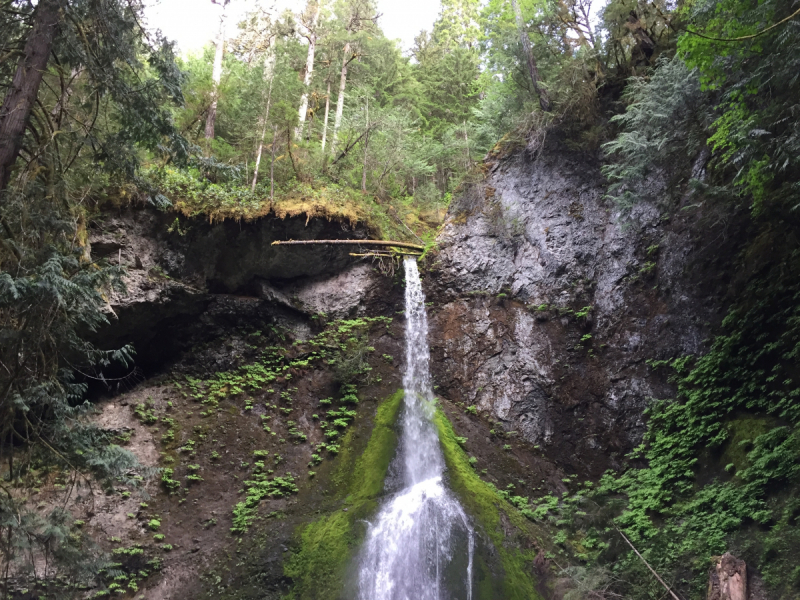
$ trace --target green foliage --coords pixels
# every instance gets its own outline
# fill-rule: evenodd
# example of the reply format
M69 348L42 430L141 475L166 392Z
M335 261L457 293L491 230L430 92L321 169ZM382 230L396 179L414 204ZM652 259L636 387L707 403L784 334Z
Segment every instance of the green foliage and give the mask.
M787 204L795 207L800 201L800 189L796 175L800 145L797 120L792 117L800 83L795 76L800 60L792 49L799 42L800 33L794 21L739 43L727 43L685 34L679 42L679 48L686 56L687 64L698 69L704 88L717 91L719 97L717 118L712 127L714 131L709 141L712 148L721 154L721 160L737 169L732 191L746 192L753 200L753 210L756 215L771 205ZM797 9L787 0L770 0L754 5L736 0L719 0L713 3L690 2L683 9L708 37L731 38L751 35L764 30L766 24L775 22Z
M244 481L246 499L235 506L233 512L233 525L231 529L231 533L246 533L248 529L257 516L259 503L265 498L278 498L298 492L294 477L288 473L282 477L276 476L271 477L264 473L254 473L251 479Z
M151 406L141 403L134 406L134 414L142 423L146 425L150 425L154 424L158 422L158 418L155 414Z
M89 259L86 244L87 211L113 188L120 191L135 181L146 155L185 163L189 146L172 125L171 111L180 98L181 73L175 67L171 45L157 35L144 37L140 24L142 4L110 0L99 9L90 1L72 0L60 4L60 26L50 32L54 37L47 68L22 140L23 152L11 165L10 187L0 189L0 359L5 368L0 369L0 448L15 446L14 454L2 456L9 463L8 481L24 490L34 484L34 473L43 468L68 478L99 478L103 486L134 485L150 473L91 420L92 406L82 400L87 386L74 380L73 366L89 377L102 378L102 372L113 362L126 366L132 362L131 348L103 352L84 339L106 323L107 294L122 291L121 268ZM18 573L20 583L42 571L32 565L48 564L46 576L57 587L90 583L99 568L98 551L81 536L72 537L65 525L73 520L63 510L39 515L20 501L25 492L10 494L3 483L0 517L6 535L0 563L3 573ZM0 88L6 98L37 14L33 4L10 2L0 8L0 47L6 59L0 69Z
M739 0L690 1L683 5L677 15L692 22L694 28L703 30L702 36L684 32L678 43L679 53L671 60L660 61L651 77L631 81L626 92L630 104L625 114L613 118L625 128L606 148L613 162L604 168L612 183L610 195L628 209L637 200L652 198L659 193L658 186L645 185L648 175L655 172L668 177L688 171L687 165L708 146L711 152L710 168L716 177L712 184L695 182L694 186L714 197L723 197L730 202L744 199L750 203L754 217L787 210L800 205L800 184L797 177L800 137L793 111L800 84L795 76L800 60L792 49L798 42L800 33L794 23L767 30L764 25L792 13L792 4L786 0L771 0L754 5ZM712 38L744 38L733 41Z
M164 468L162 471L161 482L164 487L170 494L174 494L179 490L181 486L179 481L173 479L174 473L174 469L170 468Z
M800 294L795 258L752 280L737 306L730 311L708 354L699 358L687 357L650 363L653 368L671 368L680 395L676 401L654 401L648 409L648 430L643 444L634 455L647 460L647 466L605 476L594 496L596 503L613 504L623 494L624 508L614 522L662 575L675 580L682 596L698 595L705 586L708 557L726 552L735 543L742 558L762 572L768 585L782 598L798 594L798 587L783 576L798 559L798 529L790 525L800 485L800 385L796 377L800 346ZM642 567L633 553L617 556L611 570L631 585L625 596L644 598L658 589L638 574Z
M405 233L399 230L396 221L387 213L386 208L371 198L334 182L323 182L313 185L295 180L281 181L276 187L273 202L269 198L269 192L260 187L253 191L241 182L224 180L215 182L203 180L197 170L182 170L167 167L147 171L149 179L180 213L188 217L205 216L214 219L252 219L272 214L281 218L301 215L345 222L351 225L363 224L377 237L404 237Z
M628 106L625 112L612 118L612 122L619 123L622 129L615 139L604 145L605 153L613 160L602 169L610 183L608 194L623 208L630 209L637 201L663 199L665 186L670 177L681 176L705 146L712 113L710 98L702 91L697 70L690 70L678 55L670 60L660 61L651 77L632 78L626 87L625 96ZM654 177L661 177L665 179L662 185L643 185Z

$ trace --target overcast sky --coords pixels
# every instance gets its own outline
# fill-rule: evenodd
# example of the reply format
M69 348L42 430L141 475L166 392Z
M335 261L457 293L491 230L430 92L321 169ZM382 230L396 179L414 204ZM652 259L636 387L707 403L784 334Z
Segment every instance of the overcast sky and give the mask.
M192 52L198 50L215 37L218 24L219 7L215 5L209 0L148 0L145 12L149 30L160 29L168 38L176 40L181 52ZM430 30L440 10L440 0L378 0L379 11L383 15L379 23L387 37L401 39L403 50L408 50L413 44L414 37L423 29ZM229 14L229 32L235 30L235 26L244 14L258 5L259 0L232 0L228 8ZM277 0L279 8L303 9L306 0ZM273 0L260 0L264 6L272 5Z

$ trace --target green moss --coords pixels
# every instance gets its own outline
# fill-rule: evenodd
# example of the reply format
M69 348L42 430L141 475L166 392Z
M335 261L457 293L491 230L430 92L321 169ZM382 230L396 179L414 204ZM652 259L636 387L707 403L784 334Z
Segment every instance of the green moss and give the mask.
M365 447L358 448L356 430L350 430L343 439L338 468L331 478L336 488L336 509L318 520L300 527L295 535L298 546L284 567L284 574L293 580L294 586L287 599L333 599L347 596L346 582L353 579L348 569L365 531L362 523L375 513L384 484L384 480L397 443L395 425L404 394L400 391L382 403L377 412L371 435ZM476 553L474 595L475 599L494 598L528 600L541 598L529 569L536 554L531 541L535 537L534 526L476 475L446 416L438 411L435 418L448 468L449 484L470 514L489 538L494 548L490 551ZM515 529L516 535L509 536L504 531Z
M269 200L269 195L263 188L251 191L249 186L242 186L232 182L212 183L197 173L168 167L163 169L151 170L146 173L171 203L174 211L188 217L204 217L213 222L227 219L250 220L272 215L280 219L302 216L348 223L352 226L362 224L377 238L404 239L407 235L404 227L400 227L384 206L371 196L362 194L359 190L329 182L305 183L294 180L276 185L274 202ZM168 231L185 236L185 225L177 218ZM432 227L418 220L415 229L428 233L433 233ZM418 210L413 206L405 207L397 205L402 212L413 214Z
M448 485L458 497L467 513L475 519L494 546L499 565L490 565L489 557L478 554L476 558L476 577L474 595L476 599L501 597L507 600L529 600L541 598L529 568L537 554L530 542L537 537L533 526L510 504L498 496L495 490L479 478L469 461L469 457L461 446L449 420L441 410L437 410L434 420L437 427L448 471ZM505 531L510 523L517 534L511 539ZM499 566L503 573L495 572Z
M752 441L762 434L766 433L776 425L776 419L762 416L746 416L731 420L727 425L728 437L722 457L722 467L733 463L736 473L748 466L747 455L752 448Z
M377 410L371 435L363 451L359 452L356 430L351 428L342 441L337 470L333 476L333 482L337 488L335 500L337 505L334 511L314 522L301 526L297 533L298 547L284 566L284 574L295 582L287 599L331 599L341 597L344 592L348 566L354 551L360 543L365 531L361 522L375 512L389 465L397 445L395 424L403 398L403 391L398 391L382 403Z

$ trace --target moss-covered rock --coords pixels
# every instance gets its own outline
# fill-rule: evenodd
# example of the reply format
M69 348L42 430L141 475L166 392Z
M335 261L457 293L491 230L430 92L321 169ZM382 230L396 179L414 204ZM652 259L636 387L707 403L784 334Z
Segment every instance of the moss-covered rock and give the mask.
M336 490L331 499L328 512L317 520L298 527L296 534L297 546L284 566L284 574L294 582L288 598L300 600L332 599L346 597L349 586L353 585L354 577L347 577L353 557L365 533L363 521L374 514L384 487L384 480L397 445L396 421L403 399L403 391L398 391L383 402L378 408L371 433L366 444L360 441L365 438L353 427L343 439L338 466L331 478Z
M541 598L533 569L534 560L538 552L536 540L542 538L535 526L522 516L519 511L499 496L495 489L481 479L470 464L468 456L461 446L449 420L441 410L437 410L434 420L437 427L447 467L447 483L460 500L466 512L474 519L478 541L476 548L473 597L477 600L500 598L507 600L532 600Z

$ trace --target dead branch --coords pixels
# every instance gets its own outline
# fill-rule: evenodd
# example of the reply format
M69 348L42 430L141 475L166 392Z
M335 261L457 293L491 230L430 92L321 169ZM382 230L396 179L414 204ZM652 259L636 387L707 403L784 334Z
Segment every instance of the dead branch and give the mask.
M408 248L421 251L424 251L424 246L421 245L404 242L377 240L288 240L284 241L275 241L270 245L367 245L389 247Z

